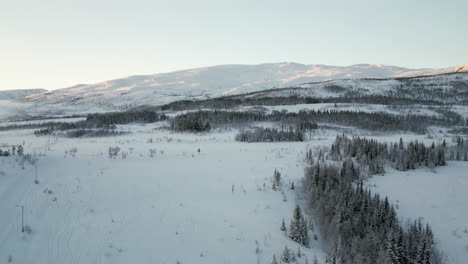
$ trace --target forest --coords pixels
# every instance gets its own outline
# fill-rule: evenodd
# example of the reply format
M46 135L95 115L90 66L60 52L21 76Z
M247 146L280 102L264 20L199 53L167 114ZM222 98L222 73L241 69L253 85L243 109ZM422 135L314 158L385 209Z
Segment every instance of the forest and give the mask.
M430 226L424 223L419 219L408 224L400 222L394 206L388 202L388 198L374 194L364 186L363 182L369 174L384 173L383 163L391 163L396 169L403 170L414 169L419 166L445 166L445 160L444 149L450 149L444 144L437 147L433 144L428 147L421 143L415 142L410 142L406 144L401 140L397 143L384 144L371 139L355 137L351 139L343 135L337 137L327 153L320 152L315 158L311 150L307 152L306 159L310 165L306 168L303 180L303 192L306 197L308 209L312 210L317 217L321 232L328 244L328 256L327 263L333 264L354 263L378 263L389 264L400 263L435 264L444 263L443 255L437 247ZM463 139L457 139L457 144L453 147L458 150L465 149ZM375 163L380 165L371 165Z

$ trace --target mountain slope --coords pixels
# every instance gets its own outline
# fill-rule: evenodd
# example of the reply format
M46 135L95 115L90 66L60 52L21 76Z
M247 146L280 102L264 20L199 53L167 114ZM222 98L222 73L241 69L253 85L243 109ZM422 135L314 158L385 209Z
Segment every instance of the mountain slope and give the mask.
M354 79L371 77L376 78L439 74L456 71L458 67L451 67L440 69L410 69L392 66L361 64L344 67L340 66L308 65L293 63L270 63L272 64L249 65L225 65L192 69L180 71L150 75L134 76L112 80L90 85L84 84L28 96L20 101L35 102L35 107L55 105L54 107L61 109L83 108L97 110L111 110L134 107L144 105L159 105L178 100L194 98L208 98L226 95L239 94L281 87L295 86L303 83L335 79L349 78Z
M15 100L31 95L41 93L48 91L44 89L18 89L16 90L0 90L0 100Z

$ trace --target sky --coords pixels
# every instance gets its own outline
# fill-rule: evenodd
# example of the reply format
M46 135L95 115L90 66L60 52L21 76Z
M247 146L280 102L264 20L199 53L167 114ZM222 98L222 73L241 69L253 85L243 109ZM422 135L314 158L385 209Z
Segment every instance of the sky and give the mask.
M0 90L35 88L58 89L81 83L93 83L132 75L151 74L191 68L225 64L255 64L277 62L294 62L308 64L348 65L364 63L392 65L413 68L425 68L454 66L468 61L468 0L435 1L431 0L368 0L320 0L267 0L201 0L133 1L109 0L0 0Z

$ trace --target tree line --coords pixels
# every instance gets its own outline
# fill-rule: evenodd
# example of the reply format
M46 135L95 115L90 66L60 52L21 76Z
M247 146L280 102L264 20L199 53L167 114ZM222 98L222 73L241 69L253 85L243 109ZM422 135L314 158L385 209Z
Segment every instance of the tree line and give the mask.
M172 102L168 104L161 106L158 110L166 111L167 110L177 111L186 110L211 109L230 109L242 106L256 106L263 105L268 106L285 105L308 104L314 104L322 102L320 99L309 97L287 96L283 97L264 97L260 98L248 97L244 97L244 98L228 96L229 97L223 97L206 99L202 100L184 100Z
M38 125L45 128L35 131L35 135L48 135L58 131L69 131L64 135L71 137L78 137L86 135L102 136L122 134L119 132L113 131L116 127L117 124L127 124L135 122L146 123L151 123L159 121L166 120L166 115L156 113L156 112L144 110L145 111L128 111L120 112L102 113L88 114L85 120L82 120L74 122L50 122Z
M246 106L258 106L260 105L269 106L307 104L330 103L356 103L365 104L402 105L413 105L417 104L428 105L445 105L446 98L440 93L433 94L427 95L427 91L424 92L425 96L421 96L417 93L413 92L409 95L398 86L396 90L385 95L370 95L360 94L353 91L337 97L324 97L298 96L294 95L288 96L274 96L262 95L262 93L275 92L274 90L259 93L257 97L243 95L214 98L199 100L184 100L172 102L159 107L152 107L156 110L167 111L167 110L176 111L188 110L211 109L231 109ZM340 92L345 91L338 86L333 86L329 87L324 88L333 91L339 88ZM303 90L308 88L287 88L294 89Z
M443 117L420 115L397 115L381 112L370 113L360 111L312 110L295 112L279 111L274 111L268 114L261 111L229 111L207 110L201 110L178 115L170 120L172 130L181 132L183 131L194 132L207 131L214 127L243 124L250 122L259 122L263 121L276 122L281 122L285 124L300 124L304 122L315 123L328 123L354 127L374 131L383 131L387 132L398 131L409 131L421 134L426 132L428 126L440 126L451 127L457 125L464 125L464 121L458 117ZM204 128L208 122L208 128Z

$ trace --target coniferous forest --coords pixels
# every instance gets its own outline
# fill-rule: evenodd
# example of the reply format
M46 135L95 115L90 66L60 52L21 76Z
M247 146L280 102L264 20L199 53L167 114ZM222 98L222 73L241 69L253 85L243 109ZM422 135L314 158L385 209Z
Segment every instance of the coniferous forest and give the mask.
M431 146L427 147L421 143L413 142L404 145L403 141L393 144L382 144L370 139L362 138L356 138L350 139L345 136L337 136L336 142L332 144L329 154L319 153L318 157L313 157L312 151L307 152L306 159L311 165L306 169L303 181L303 191L308 203L309 209L316 215L321 232L328 244L328 256L327 263L335 264L340 263L429 263L433 264L444 263L444 258L434 242L433 234L430 226L417 219L409 224L400 222L399 218L393 205L389 203L388 198L373 194L369 189L365 187L363 182L367 176L366 171L370 174L384 173L382 163L389 162L397 169L402 170L414 169L418 166L445 166L445 158L434 153L443 153L443 148Z

